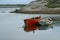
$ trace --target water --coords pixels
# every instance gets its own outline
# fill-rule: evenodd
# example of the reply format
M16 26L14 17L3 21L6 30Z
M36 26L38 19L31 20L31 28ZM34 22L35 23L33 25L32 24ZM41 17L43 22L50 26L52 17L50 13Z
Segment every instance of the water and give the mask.
M22 27L24 24L24 19L33 17L34 16L39 16L41 15L39 14L21 14L9 13L11 11L15 10L17 8L0 8L0 40L60 40L60 23L53 25L54 28L52 30L51 28L47 30L36 30L34 34L32 33L34 32L25 32ZM42 13L41 16L44 17L48 15L45 14L43 15ZM60 16L58 15L52 15L55 16ZM51 14L50 16L52 16ZM5 12L2 12L3 11Z
M16 9L20 9L18 8L0 8L0 13L10 13L8 12L12 11Z

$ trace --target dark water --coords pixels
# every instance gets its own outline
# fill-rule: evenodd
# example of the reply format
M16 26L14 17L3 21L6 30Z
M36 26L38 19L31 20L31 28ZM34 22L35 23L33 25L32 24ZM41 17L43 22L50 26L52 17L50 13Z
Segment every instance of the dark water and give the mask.
M60 23L57 23L52 26L55 28L51 29L51 28L47 30L36 30L34 34L32 33L34 32L25 32L22 27L24 24L24 19L33 17L34 16L40 16L41 15L42 17L46 17L47 15L45 14L21 14L9 13L11 11L15 9L16 8L12 9L14 8L0 8L0 40L60 40ZM58 16L60 16L60 15L54 15L53 16ZM48 15L49 16L52 16L52 15ZM5 12L2 12L3 11Z

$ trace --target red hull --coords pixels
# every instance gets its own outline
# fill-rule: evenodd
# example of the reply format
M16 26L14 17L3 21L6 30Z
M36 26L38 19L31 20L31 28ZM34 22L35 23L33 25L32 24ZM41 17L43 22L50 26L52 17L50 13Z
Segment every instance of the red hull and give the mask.
M24 20L25 24L25 26L24 30L28 32L31 31L37 30L39 28L37 26L33 26L35 25L39 22L41 18L40 17L36 17L34 18L26 19Z

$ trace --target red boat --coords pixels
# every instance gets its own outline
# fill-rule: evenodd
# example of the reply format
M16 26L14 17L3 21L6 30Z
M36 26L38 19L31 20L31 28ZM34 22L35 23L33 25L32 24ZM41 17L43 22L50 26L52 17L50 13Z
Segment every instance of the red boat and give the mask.
M26 19L24 20L25 26L24 30L27 32L33 31L34 33L34 30L40 29L38 30L42 29L46 29L50 27L44 27L49 25L52 24L53 21L49 18L44 18L38 17L34 17L32 18ZM39 26L39 27L38 28L38 26Z
M33 17L35 18L26 19L24 20L25 24L25 26L24 30L27 32L37 30L38 28L39 27L35 26L41 19L40 17Z

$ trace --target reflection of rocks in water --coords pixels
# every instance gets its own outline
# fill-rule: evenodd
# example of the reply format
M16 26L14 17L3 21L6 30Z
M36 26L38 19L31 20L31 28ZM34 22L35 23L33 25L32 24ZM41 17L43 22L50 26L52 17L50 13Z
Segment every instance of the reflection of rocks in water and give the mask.
M20 12L17 8L15 11L11 11L10 13L19 13Z
M49 17L52 18L53 21L60 21L60 16L54 16L56 17L51 16L53 17Z

